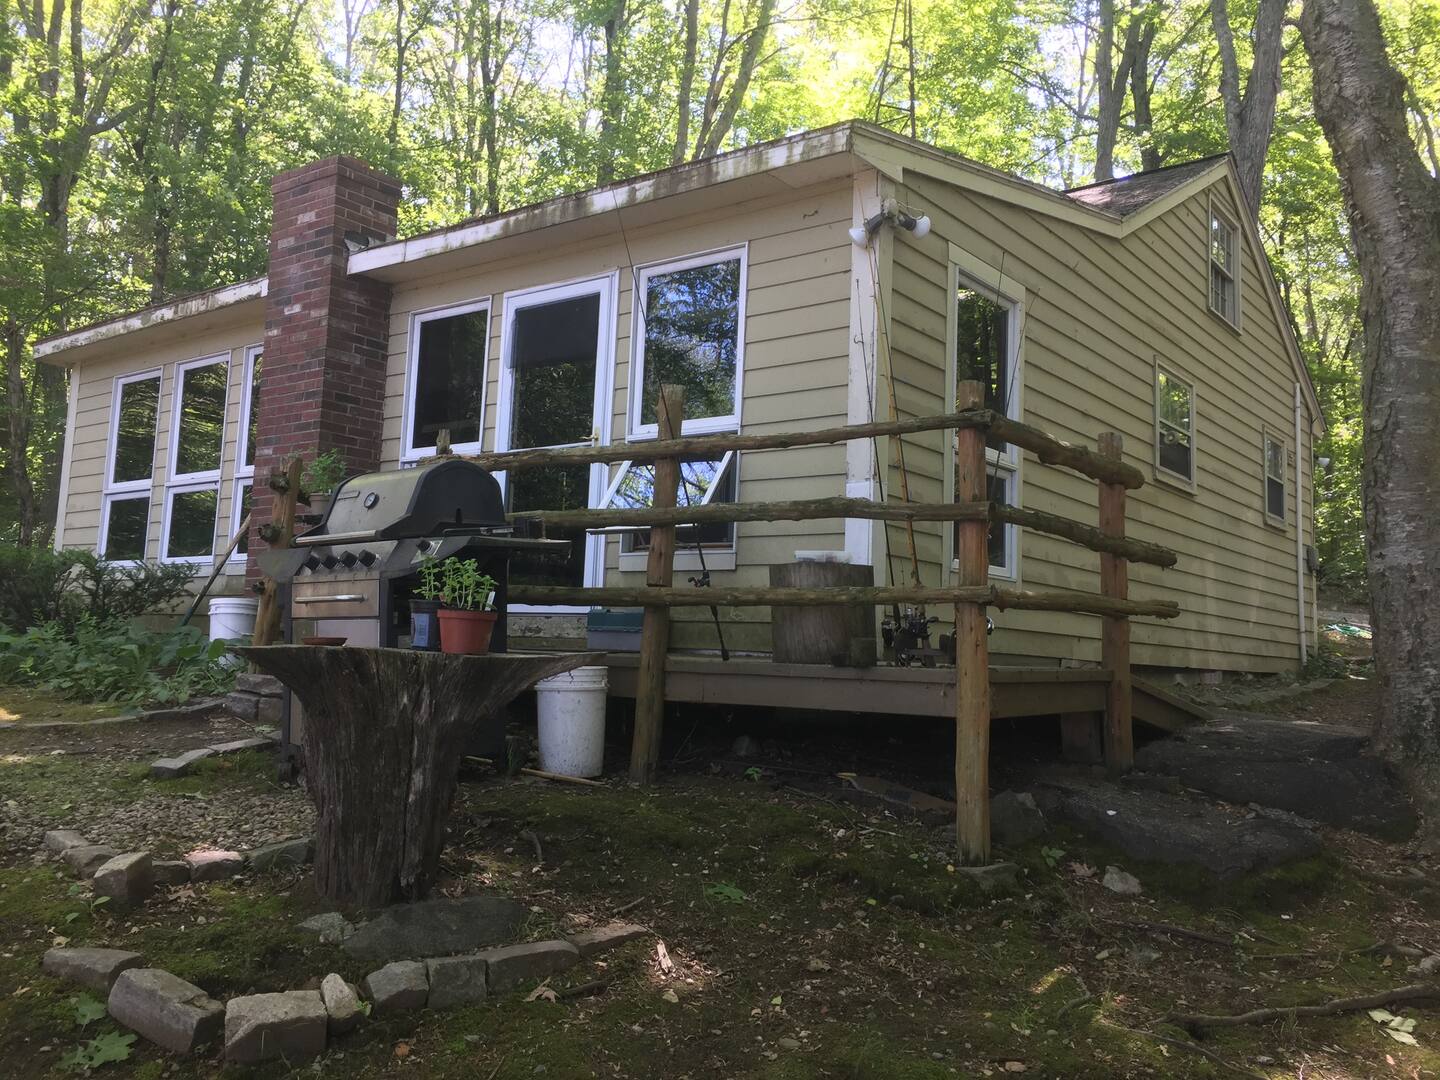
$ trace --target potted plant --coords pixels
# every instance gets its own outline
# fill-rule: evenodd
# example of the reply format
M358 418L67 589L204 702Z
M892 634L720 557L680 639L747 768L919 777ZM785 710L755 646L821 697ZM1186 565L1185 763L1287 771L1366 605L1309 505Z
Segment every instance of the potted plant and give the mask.
M443 605L438 612L441 648L446 654L487 654L497 615L493 607L496 584L493 578L480 572L477 560L451 557L440 563L439 572Z
M334 489L345 478L346 466L337 449L332 448L319 454L309 462L301 476L301 491L312 515L318 515L323 518L328 510L331 495Z
M419 568L419 584L409 602L411 622L411 649L422 651L438 651L440 647L440 634L438 614L442 604L443 585L441 563L428 554L423 559Z

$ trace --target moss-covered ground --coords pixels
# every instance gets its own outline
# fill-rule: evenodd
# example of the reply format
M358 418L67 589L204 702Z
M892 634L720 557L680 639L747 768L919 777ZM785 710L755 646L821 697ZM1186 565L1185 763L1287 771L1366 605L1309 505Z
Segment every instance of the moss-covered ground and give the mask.
M1237 883L1130 861L1060 829L1001 855L1021 865L1020 889L1002 896L981 895L952 864L947 831L835 798L822 784L801 790L762 770L757 779L674 774L648 792L616 782L598 789L474 775L463 782L445 860L445 892L504 891L533 911L526 935L540 939L622 915L651 927L653 935L550 981L558 1001L520 991L469 1009L369 1022L313 1066L228 1070L213 1057L172 1060L137 1042L128 1060L98 1067L96 1075L149 1077L274 1076L516 1078L621 1077L894 1080L1022 1074L1049 1077L1420 1077L1440 1073L1440 1011L1411 1005L1392 1009L1416 1020L1414 1046L1395 1041L1364 1013L1227 1028L1200 1043L1224 1063L1155 1036L1190 1041L1166 1016L1175 1011L1234 1012L1260 1006L1310 1003L1412 983L1406 959L1362 950L1378 941L1440 947L1426 894L1375 883L1373 873L1413 865L1413 851L1336 833L1325 857ZM55 941L128 947L222 998L248 992L301 988L333 969L356 981L366 973L341 951L306 938L294 924L325 907L300 873L173 890L130 916L92 907L87 889L27 852L9 851L0 873L0 1076L64 1076L61 1059L91 1037L119 1030L106 1018L77 1022L77 992L40 975L38 957ZM193 782L214 800L260 782L245 768L212 768ZM1133 872L1145 887L1141 897L1117 897L1098 883L1109 863ZM50 767L39 758L6 768L0 800L21 773ZM63 784L62 774L36 771L33 784ZM673 966L662 969L658 940Z

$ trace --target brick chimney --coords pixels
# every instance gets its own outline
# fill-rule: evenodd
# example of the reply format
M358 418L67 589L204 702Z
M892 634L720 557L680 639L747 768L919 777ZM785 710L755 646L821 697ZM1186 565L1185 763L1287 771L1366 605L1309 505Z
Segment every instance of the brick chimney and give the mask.
M348 275L348 238L373 243L395 237L400 183L353 157L337 156L277 175L272 181L273 206L263 364L259 396L249 574L257 574L253 555L264 546L256 531L270 519L269 475L294 453L308 460L325 450L338 449L351 472L379 468L392 289L387 283Z

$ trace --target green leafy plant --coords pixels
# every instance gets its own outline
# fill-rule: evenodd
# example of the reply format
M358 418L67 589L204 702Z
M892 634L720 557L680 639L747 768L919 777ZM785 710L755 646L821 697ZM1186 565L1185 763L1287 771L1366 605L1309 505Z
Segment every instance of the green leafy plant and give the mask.
M23 546L0 543L0 625L15 631L22 631L30 626L60 618L64 609L66 583L77 557L75 552L55 552L43 546Z
M425 555L422 559L418 572L420 581L415 593L421 600L434 601L441 599L444 587L442 576L441 562L429 555Z
M107 1011L105 1004L90 994L81 994L70 998L69 1003L72 1007L76 1024L83 1029L93 1022L105 1016Z
M1056 868L1066 852L1061 849L1046 846L1041 848L1040 854L1050 869Z
M738 887L725 883L715 882L707 885L704 890L705 897L727 903L736 904L744 903L747 897Z
M330 493L345 477L346 465L338 450L332 448L319 454L308 463L301 476L301 489L312 495L322 495Z
M0 626L18 634L47 622L72 627L85 616L104 622L126 619L165 610L187 594L194 572L190 565L150 563L125 564L107 560L87 551L68 550L57 553L42 549L0 543Z
M97 1036L82 1044L60 1060L61 1067L74 1072L89 1072L104 1064L127 1061L131 1056L137 1036L133 1034L121 1034L116 1031Z
M759 767L751 766L746 769L743 774L744 778L748 781L757 783L762 779L763 775L762 771Z
M481 573L476 560L451 557L440 562L441 598L448 608L469 611L487 611L493 609L493 599L496 583L491 576Z

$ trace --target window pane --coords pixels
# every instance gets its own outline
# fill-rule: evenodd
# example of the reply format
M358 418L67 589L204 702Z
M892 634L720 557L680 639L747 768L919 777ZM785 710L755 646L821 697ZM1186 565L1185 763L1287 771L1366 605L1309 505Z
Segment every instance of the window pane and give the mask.
M115 453L112 482L119 483L149 479L152 475L160 384L160 377L150 378L121 385L118 425L115 435Z
M252 372L249 399L249 415L247 421L246 454L244 464L253 467L258 439L259 394L263 354L258 352L253 356Z
M246 483L237 486L237 497L240 502L238 513L235 519L236 527L244 523L246 517L251 513L253 485ZM240 557L248 552L248 539L249 529L247 528L235 549L235 554Z
M220 466L228 365L222 361L184 371L181 376L180 397L175 473L181 475L218 470Z
M984 406L1002 414L1008 414L1008 405L1012 391L1010 377L1009 309L963 286L957 293L957 321L956 358L957 383L971 380L980 382L984 388ZM993 449L1004 450L1006 443L991 435L986 444Z
M202 557L213 554L218 491L212 489L178 492L172 496L169 526L169 535L166 553L169 558Z
M507 493L510 511L582 509L589 505L590 466L583 465L516 470L508 474ZM583 586L587 537L583 529L546 526L546 538L570 540L571 546L567 558L517 550L510 559L510 579L512 583L535 585Z
M677 506L702 505L710 488L715 487L710 503L734 503L736 499L736 470L732 463L722 468L722 459L682 462L680 479L677 489ZM654 465L649 463L630 467L622 479L608 505L614 508L647 508L654 505ZM734 523L707 523L677 528L677 543L681 546L731 546L734 541ZM648 550L650 532L646 529L628 534L628 550Z
M1285 472L1284 447L1278 440L1266 439L1266 471L1268 476L1282 480Z
M1162 423L1159 427L1159 465L1164 469L1188 479L1193 479L1191 438L1187 432Z
M1008 544L1009 530L1014 527L1001 522L991 522L987 531L987 548L989 565L994 568L1008 570ZM1004 504L1010 501L1009 486L1012 473L1007 470L988 470L986 477L987 501ZM956 522L952 531L952 543L958 552L960 523Z
M1217 216L1212 216L1211 241L1211 259L1228 274L1233 275L1234 234L1229 225Z
M1162 370L1158 374L1160 419L1188 433L1191 429L1191 389Z
M1281 520L1285 519L1285 488L1282 480L1266 477L1266 487L1267 513L1272 517Z
M488 313L484 310L425 321L420 324L414 399L412 411L411 445L415 448L434 448L441 429L449 429L451 442L455 444L480 442L479 419L483 402L488 332Z
M740 263L737 258L713 264L652 275L647 279L643 312L644 373L640 414L643 424L654 424L660 385L675 384L685 387L685 418L725 417L735 414L735 377L739 335L738 318Z
M511 357L513 384L511 448L527 448L588 442L593 430L594 404L600 297L594 294L521 309L514 315Z
M149 508L149 495L136 499L112 500L108 505L108 517L104 557L111 560L140 560L145 557L148 534Z

